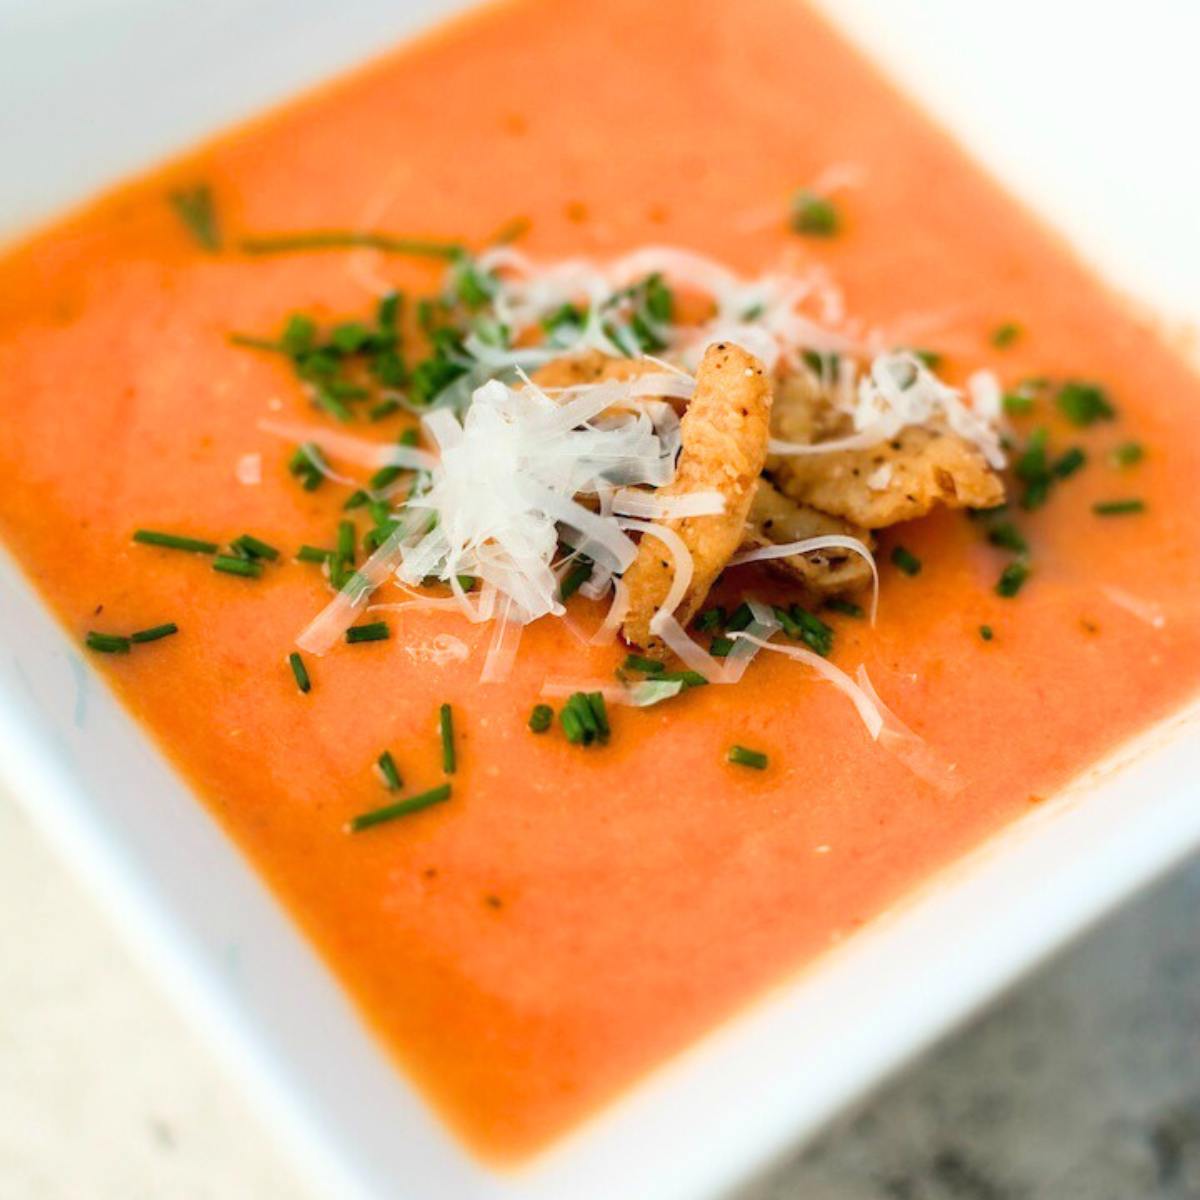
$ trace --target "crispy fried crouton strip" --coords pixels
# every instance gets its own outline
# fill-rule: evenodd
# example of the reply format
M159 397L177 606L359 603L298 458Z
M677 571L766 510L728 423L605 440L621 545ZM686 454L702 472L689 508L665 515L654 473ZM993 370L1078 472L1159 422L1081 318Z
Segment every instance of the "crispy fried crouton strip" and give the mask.
M665 523L677 532L693 557L693 576L688 591L674 615L685 625L699 608L715 580L741 542L746 519L765 459L772 394L771 382L759 361L731 342L709 346L696 374L696 389L681 423L682 448L674 479L656 493L664 497L717 489L725 499L725 511L717 516L685 518ZM662 643L650 634L650 620L666 599L674 576L674 566L658 538L643 537L637 558L624 576L629 592L630 608L622 630L627 642L655 653L663 653Z
M936 506L989 508L1004 500L1004 485L976 447L956 435L922 427L908 427L894 438L871 448L820 455L772 459L772 473L780 490L796 501L870 529L876 529L924 516Z
M839 535L857 538L873 550L874 540L868 531L856 525L795 502L777 490L767 478L759 481L749 513L740 549L755 549L829 535ZM859 554L827 549L819 552L768 560L764 564L768 569L793 581L815 596L831 596L855 591L871 585L872 575L869 564Z
M644 375L661 373L665 370L662 365L643 358L620 358L607 355L598 350L589 350L582 353L556 358L540 367L530 378L534 384L544 389L565 388L587 384L636 379Z

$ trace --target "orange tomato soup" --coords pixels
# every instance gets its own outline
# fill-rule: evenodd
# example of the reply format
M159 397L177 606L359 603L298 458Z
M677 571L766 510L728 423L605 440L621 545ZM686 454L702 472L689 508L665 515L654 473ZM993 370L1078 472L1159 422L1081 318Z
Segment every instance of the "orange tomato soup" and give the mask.
M512 1161L539 1149L630 1083L1056 789L1099 755L1187 699L1199 681L1200 389L1196 378L1056 241L803 6L790 0L743 0L734 26L724 0L524 0L483 10L105 196L6 253L0 267L0 534L71 634L178 622L178 636L95 662L301 924L383 1043L477 1154ZM166 202L171 189L208 182L227 233L374 226L479 245L514 216L530 220L523 246L539 257L613 254L651 241L695 248L757 273L789 249L829 268L853 312L885 328L941 314L921 341L945 352L951 379L988 365L1009 382L1031 375L1096 378L1111 391L1119 419L1076 431L1042 405L1053 445L1082 444L1090 463L1026 519L1035 570L1017 598L993 590L1004 557L963 514L942 513L899 531L924 568L913 578L884 563L879 626L837 616L836 663L866 666L883 699L954 768L957 791L931 786L870 739L844 698L793 662L762 654L738 688L701 687L649 711L615 710L611 744L585 751L525 725L546 674L608 675L620 652L586 647L555 619L531 626L505 684L477 682L490 631L439 612L393 616L391 640L308 658L314 689L301 696L284 663L296 635L330 596L315 567L289 561L301 542L328 546L345 490L303 491L285 469L292 448L257 428L272 413L317 421L283 360L230 346L230 331L274 331L291 310L339 318L371 310L343 252L258 258L199 252ZM411 791L442 782L436 711L454 705L459 762L450 802L358 837L342 831L348 817L386 801L372 764L389 747ZM289 553L257 581L219 575L204 558L131 543L140 526L227 540L249 531ZM862 167L862 185L838 195L845 229L830 240L799 239L785 228L790 192L846 161ZM437 265L395 256L377 265L398 286L420 294L438 285ZM1145 514L1105 521L1092 503L1131 493L1145 499ZM724 761L735 741L770 753L761 774ZM1120 472L1108 452L1133 437L1147 448L1143 463ZM992 347L990 331L1011 318L1025 331L1009 349ZM238 483L236 461L261 453L262 484ZM601 611L579 601L574 616L589 628ZM361 426L393 439L400 425Z

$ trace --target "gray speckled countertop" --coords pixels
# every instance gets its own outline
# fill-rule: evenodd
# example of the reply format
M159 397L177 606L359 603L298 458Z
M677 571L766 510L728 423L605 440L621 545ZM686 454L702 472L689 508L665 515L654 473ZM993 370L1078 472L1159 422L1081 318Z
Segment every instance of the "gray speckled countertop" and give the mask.
M803 1153L739 1194L737 1200L1192 1200L1200 1199L1200 860L1195 860L1117 914L914 1065Z
M813 1146L737 1194L740 1200L1200 1200L1200 863L1199 859L1131 905L910 1069ZM134 965L91 903L7 799L0 793L0 1198L8 1200L316 1200L309 1186L247 1108L237 1088Z

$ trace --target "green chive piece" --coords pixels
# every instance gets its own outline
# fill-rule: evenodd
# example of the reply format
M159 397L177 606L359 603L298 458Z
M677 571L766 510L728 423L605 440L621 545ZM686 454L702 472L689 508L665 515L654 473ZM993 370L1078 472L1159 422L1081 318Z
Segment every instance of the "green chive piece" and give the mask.
M402 780L394 759L390 751L386 750L377 758L377 765L388 790L393 791L399 790L402 786Z
M118 654L125 654L129 652L131 647L131 639L124 636L108 634L94 631L89 631L86 636L85 643L88 648L101 653Z
M1115 418L1116 412L1105 389L1094 383L1079 381L1068 381L1062 385L1056 397L1056 402L1063 416L1074 425L1082 427L1089 426L1101 420L1111 420Z
M1028 544L1024 536L1013 522L1005 521L998 523L988 530L988 541L993 545L1020 554L1028 552Z
M341 423L350 422L353 418L351 411L329 388L319 386L314 390L312 399L315 406L328 413Z
M129 639L131 643L138 644L150 643L175 634L179 632L179 626L173 622L168 622L132 633Z
M1129 468L1142 461L1145 455L1144 447L1139 442L1126 442L1114 448L1109 458L1113 465L1123 468Z
M243 534L232 543L233 548L243 551L248 557L270 561L278 559L280 553L278 549L263 541L249 534Z
M347 832L359 832L394 819L415 813L450 799L452 787L448 782L439 786L396 803L363 813L351 819L347 826Z
M604 744L610 739L611 730L604 697L602 692L586 693L586 701L593 716L598 729L598 738Z
M1007 321L996 327L990 335L990 341L994 347L1002 349L1010 346L1022 335L1022 327L1014 321Z
M340 558L353 560L356 537L355 524L349 520L343 520L339 522L337 534L337 554Z
M665 670L664 664L656 660L636 654L630 653L626 658L623 664L624 669L650 674L658 674Z
M822 237L831 237L839 231L840 219L837 209L830 199L808 189L800 189L793 195L791 203L790 228L794 232L804 235Z
M190 188L173 191L168 198L175 213L199 246L210 253L219 251L221 244L220 230L211 189L208 185L202 184Z
M455 774L457 762L452 708L449 703L443 703L439 709L439 729L442 752L442 762L444 774Z
M864 611L860 605L842 598L835 598L825 601L825 608L849 617L861 620L864 616Z
M393 414L401 409L399 401L393 398L387 398L372 406L368 411L368 416L371 421L379 421Z
M1087 462L1086 454L1081 447L1076 446L1069 449L1055 461L1051 469L1054 475L1060 478L1067 478L1083 467Z
M1007 414L1015 416L1028 414L1033 410L1035 403L1035 397L1021 392L1005 393L1002 398L1002 407Z
M694 620L695 628L700 632L711 632L726 625L727 616L724 607L717 606L704 611Z
M548 731L553 721L554 711L552 707L546 704L536 704L532 711L528 723L528 727L533 733L540 734Z
M725 623L726 632L742 632L754 621L753 613L748 604L743 602L734 611Z
M685 689L703 686L707 685L709 681L700 673L689 669L672 672L664 672L656 676L654 682L677 682L682 683Z
M936 371L944 363L944 356L939 352L924 348L912 348L909 352L930 371Z
M593 565L589 559L580 558L571 568L563 578L559 590L559 599L564 603L571 598L583 583L592 575Z
M212 565L214 570L225 573L250 578L257 578L262 575L263 567L261 561L230 555L219 554L214 559Z
M583 726L574 706L569 702L560 710L559 719L568 742L572 744L580 744L584 742L585 735Z
M910 577L916 576L922 569L922 561L905 547L898 544L893 549L890 556L890 560L897 568Z
M333 551L305 544L300 547L295 556L298 561L310 563L323 563L329 561L333 556Z
M994 589L999 596L1007 598L1015 597L1028 579L1031 570L1027 562L1023 560L1017 560L1005 566Z
M345 637L347 643L352 644L366 643L387 640L390 636L390 631L386 622L378 621L360 625L351 626L346 630Z
M330 250L364 247L390 253L452 260L464 253L460 245L423 239L399 238L375 232L323 230L291 234L258 236L241 240L238 248L245 254L262 255L303 251Z
M1096 515L1105 517L1112 516L1139 514L1145 511L1146 506L1144 501L1139 498L1125 498L1116 500L1097 502L1091 508Z
M993 640L994 636L994 632L991 626L986 624L984 624L979 626L979 634L982 640L989 642Z
M291 652L288 657L288 662L299 691L306 694L311 690L311 679L301 656L298 652Z
M769 761L767 754L738 745L733 745L727 753L727 761L733 764L742 766L757 770L765 770Z
M216 543L152 530L140 529L133 534L133 542L200 554L215 554L220 546Z
M570 696L563 710L564 717L569 713L573 716L580 732L580 740L585 746L590 745L601 737L601 726L588 695L578 691ZM565 720L563 729L567 728Z
M710 643L709 650L710 655L715 658L722 658L727 657L732 650L735 644L733 639L722 635L714 636Z

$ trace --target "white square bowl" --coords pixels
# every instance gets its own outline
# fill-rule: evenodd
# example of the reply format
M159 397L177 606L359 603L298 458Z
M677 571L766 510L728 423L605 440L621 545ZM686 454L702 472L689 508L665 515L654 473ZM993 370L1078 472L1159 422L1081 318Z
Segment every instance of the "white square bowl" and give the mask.
M0 553L0 771L100 894L179 1000L211 1035L283 1127L330 1195L510 1200L704 1196L717 1193L801 1137L1013 977L1200 842L1200 706L1160 725L853 938L661 1068L563 1141L521 1169L497 1173L470 1158L362 1028L351 1005L265 887L47 613L14 564ZM826 9L1019 194L1058 224L1107 276L1174 317L1200 317L1200 161L1186 153L1200 92L1188 49L1200 39L1200 7L1183 0L1146 0L1139 6L1012 0L1003 9L943 0L826 0ZM460 0L256 0L0 0L0 77L5 80L0 160L10 165L0 195L0 230L11 232L93 189L387 45L411 29L465 4Z

